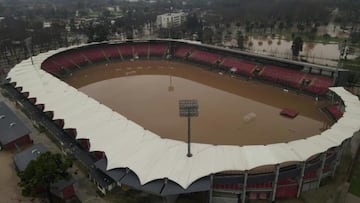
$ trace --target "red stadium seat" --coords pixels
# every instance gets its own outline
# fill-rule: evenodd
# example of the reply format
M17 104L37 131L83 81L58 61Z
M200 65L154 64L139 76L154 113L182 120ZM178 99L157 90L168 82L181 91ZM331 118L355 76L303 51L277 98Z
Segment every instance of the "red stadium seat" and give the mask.
M119 47L121 54L121 56L125 58L130 58L128 57L132 58L134 56L133 53L133 49L132 45L120 45Z
M278 180L278 183L276 184L281 185L292 185L297 183L297 181L296 180L288 179L284 179L282 180Z
M150 56L163 56L167 50L168 48L168 46L164 44L151 44L149 50Z
M103 50L105 54L106 57L109 58L114 59L122 57L120 55L120 53L118 47L114 45L109 46L105 47L104 46Z
M181 47L177 47L175 51L175 57L182 59L186 57L185 56L189 53L191 53L192 49L192 47L188 46L179 46Z
M104 59L105 57L103 50L99 47L100 48L96 47L95 48L87 49L88 50L83 50L82 52L87 58L89 60L92 62L94 62Z
M259 199L264 200L266 200L268 195L267 194L266 192L260 192L259 197Z
M293 186L288 186L278 187L276 191L276 197L277 199L286 198L296 197L297 196L298 186L296 185L291 185Z
M257 198L257 193L255 192L250 192L249 195L249 199L252 200L256 200Z
M134 51L134 55L136 55L140 57L140 56L143 57L147 57L149 53L149 45L147 44L134 44L133 47Z
M340 119L343 115L343 112L339 110L338 105L333 105L329 106L325 107L325 108L336 120Z
M51 58L50 58L46 60L42 63L41 68L46 71L52 74L56 74L57 73L61 70L61 66L60 65L53 62Z
M84 57L80 51L79 52L75 52L67 55L67 58L72 61L75 65L80 66L85 63L87 62L85 57Z
M75 64L71 62L72 61L68 59L67 56L68 55L59 55L52 59L54 63L61 65L62 69L69 69L75 67L73 66L77 66Z
M265 66L259 75L263 78L272 82L274 82L289 86L295 88L300 88L301 81L304 75L305 74L299 71L273 66Z
M299 113L295 110L286 108L284 109L280 112L280 115L290 118L295 118L298 114Z
M196 50L194 51L193 51L189 57L189 59L195 61L205 63L210 65L215 63L216 61L220 59L221 56L217 54L204 51Z
M194 49L194 46L188 45L181 45L177 47L176 46L174 54L176 58L184 59L186 56L190 60L210 65L214 64L219 61L221 67L249 77L254 77L258 76L266 80L288 86L293 88L300 89L310 92L317 95L323 95L327 92L329 87L333 85L333 79L325 76L309 74L306 74L300 71L274 66L257 67L255 64L235 58L229 57L222 58L222 56L218 54L202 50ZM107 59L124 58L133 58L135 55L141 57L156 56L160 57L164 56L168 48L168 44L135 43L134 45L126 44L121 44L96 45L85 48L79 48L72 52L67 52L53 56L46 60L42 64L42 68L52 74L66 73L67 69L79 67L89 62L94 62ZM337 120L343 115L333 107L329 107L328 111L334 115Z
M317 171L315 170L316 171L311 171L307 173L304 174L304 180L313 179L317 177Z
M256 66L255 64L250 63L243 61L239 59L233 58L224 58L222 64L221 62L221 66L229 70L233 69L237 71L234 72L251 77L255 76L253 72Z
M313 75L307 74L309 75L305 75L304 80L310 81L310 84L304 88L306 90L312 93L319 95L323 95L329 90L327 89L333 85L333 79L328 77L317 75Z

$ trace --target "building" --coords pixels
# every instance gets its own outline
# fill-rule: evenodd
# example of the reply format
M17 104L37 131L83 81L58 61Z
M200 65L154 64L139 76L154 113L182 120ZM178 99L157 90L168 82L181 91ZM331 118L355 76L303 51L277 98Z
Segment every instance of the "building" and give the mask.
M21 146L27 145L32 143L33 142L30 136L30 132L31 132L27 127L12 111L5 103L1 102L0 105L0 149L3 148L7 150L11 150Z
M51 22L45 22L47 21L43 22L43 28L50 28L52 24Z
M61 199L68 199L75 196L75 192L73 184L74 186L75 181L72 179L68 180L61 180L56 183L51 185L50 189L51 193Z
M31 162L29 161L35 160L39 155L48 151L48 149L42 144L36 144L17 154L13 157L15 167L17 171L24 171L29 163Z
M36 159L40 154L48 152L48 150L43 144L39 143L39 144L34 145L15 155L13 159L15 167L17 171L24 171L28 165L31 161ZM64 199L68 199L74 196L75 196L75 191L73 185L74 185L74 181L75 180L72 179L68 180L61 180L51 185L50 190L52 194L59 198Z
M176 27L180 25L185 22L187 14L183 12L180 12L176 13L168 13L160 15L157 16L156 25L160 28L167 28Z

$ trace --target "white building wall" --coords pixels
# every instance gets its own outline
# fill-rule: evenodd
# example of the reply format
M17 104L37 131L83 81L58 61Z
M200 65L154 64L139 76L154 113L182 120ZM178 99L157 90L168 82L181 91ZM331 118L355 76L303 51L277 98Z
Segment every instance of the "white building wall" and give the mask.
M168 13L160 15L157 16L157 18L156 23L159 28L167 28L180 26L186 19L186 16L187 14L183 12L178 12L180 13Z

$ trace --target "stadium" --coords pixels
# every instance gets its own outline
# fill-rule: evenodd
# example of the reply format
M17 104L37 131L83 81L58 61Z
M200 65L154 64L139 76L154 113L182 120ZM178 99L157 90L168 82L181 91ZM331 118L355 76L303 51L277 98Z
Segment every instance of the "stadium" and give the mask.
M65 151L73 154L88 168L90 177L104 194L117 186L130 188L163 197L169 200L173 200L180 195L197 193L202 195L202 202L220 202L224 200L235 202L242 202L259 199L273 201L284 198L297 198L305 191L319 188L323 179L335 175L336 168L339 163L345 143L360 129L359 99L341 87L346 81L348 74L346 70L253 54L187 41L161 39L145 41L103 42L70 47L42 53L15 66L8 74L6 88L18 95L17 99L29 102L26 107L33 108L35 113L47 119L35 117L35 125L43 125L46 119L52 123L45 126L57 139ZM67 78L86 67L108 64L125 61L141 61L144 60L162 60L195 65L217 73L228 74L235 77L259 81L267 85L314 97L314 101L320 99L328 101L330 105L324 108L334 121L333 125L310 137L277 143L246 145L224 145L197 143L191 143L193 157L186 157L187 144L183 141L164 138L120 114L63 81ZM294 112L290 110L284 113L292 118Z

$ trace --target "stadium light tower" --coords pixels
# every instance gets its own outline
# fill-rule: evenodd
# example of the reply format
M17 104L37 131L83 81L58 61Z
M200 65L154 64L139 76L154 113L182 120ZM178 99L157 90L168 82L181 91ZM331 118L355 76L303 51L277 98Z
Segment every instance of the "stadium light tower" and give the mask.
M190 121L191 117L197 117L199 113L198 114L198 110L199 106L197 100L179 100L179 111L180 117L187 117L188 119L188 148L187 157L192 157L191 151L190 148L190 126Z
M29 37L24 40L28 53L29 53L32 64L33 66L34 64L34 62L32 57L33 55L31 47L32 45L32 37Z

